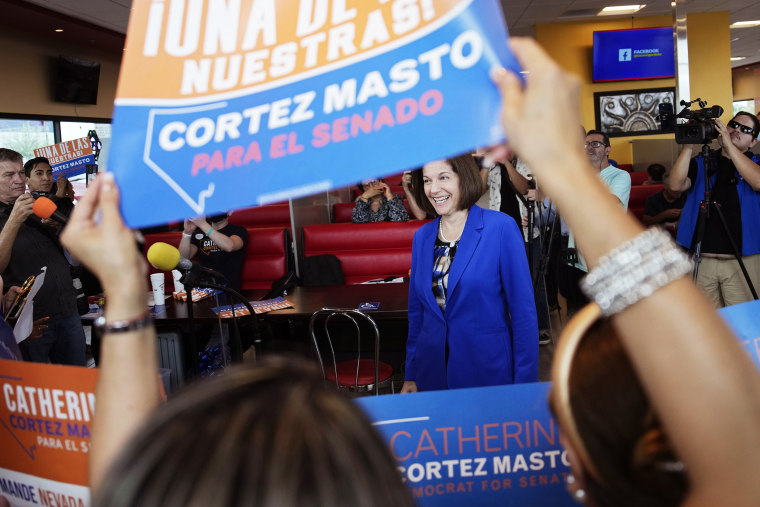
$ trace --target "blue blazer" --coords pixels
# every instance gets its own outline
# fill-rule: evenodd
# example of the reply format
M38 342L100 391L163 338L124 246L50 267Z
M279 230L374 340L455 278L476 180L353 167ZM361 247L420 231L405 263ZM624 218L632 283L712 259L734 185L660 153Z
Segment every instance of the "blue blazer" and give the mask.
M538 381L538 328L533 291L522 234L512 218L502 213L473 206L470 210L449 274L445 317L439 307L432 292L434 246L440 218L421 227L414 236L409 296L409 333L407 343L405 380L414 380L420 390L431 390L529 382ZM445 351L448 339L449 359L446 365Z

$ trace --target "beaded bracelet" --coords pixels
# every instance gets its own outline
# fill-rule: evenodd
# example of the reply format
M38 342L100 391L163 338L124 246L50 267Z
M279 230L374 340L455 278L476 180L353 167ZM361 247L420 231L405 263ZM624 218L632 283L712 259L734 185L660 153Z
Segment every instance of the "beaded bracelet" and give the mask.
M597 266L580 282L580 286L585 295L596 302L600 307L603 316L608 317L620 312L663 287L692 271L693 265L690 259L677 247L668 233L658 228L651 228L622 244L600 259Z

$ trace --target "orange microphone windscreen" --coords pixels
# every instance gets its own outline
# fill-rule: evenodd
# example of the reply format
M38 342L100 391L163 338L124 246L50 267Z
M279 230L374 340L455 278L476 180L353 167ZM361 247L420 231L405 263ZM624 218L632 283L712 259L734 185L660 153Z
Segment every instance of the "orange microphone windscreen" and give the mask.
M50 218L57 209L56 205L53 201L46 197L40 195L35 201L33 205L33 212L37 217L41 218L46 219Z

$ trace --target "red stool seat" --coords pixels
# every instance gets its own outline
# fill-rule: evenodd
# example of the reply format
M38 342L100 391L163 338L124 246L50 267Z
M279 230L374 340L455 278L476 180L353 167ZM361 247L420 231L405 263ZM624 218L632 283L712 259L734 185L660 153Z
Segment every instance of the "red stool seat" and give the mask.
M338 383L343 386L354 386L356 378L356 360L347 360L337 363ZM372 385L374 382L374 361L370 359L360 359L359 364L358 386L363 386ZM379 372L378 381L382 382L390 378L393 374L393 367L386 363L381 361L379 363ZM326 373L326 378L331 381L335 381L335 373L333 369L328 367Z

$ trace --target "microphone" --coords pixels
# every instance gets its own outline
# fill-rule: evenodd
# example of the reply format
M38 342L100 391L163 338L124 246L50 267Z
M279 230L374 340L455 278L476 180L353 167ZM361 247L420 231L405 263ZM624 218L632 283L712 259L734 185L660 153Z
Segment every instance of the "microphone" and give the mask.
M179 250L173 246L163 242L156 242L148 248L147 258L151 265L157 269L165 271L170 271L174 269L178 269L184 271L191 271L197 273L202 273L216 279L226 280L225 276L218 272L209 268L204 267L197 263L181 257Z
M44 219L52 218L63 225L67 225L68 218L64 214L57 210L56 204L50 199L41 195L35 201L33 205L33 213L38 217Z

